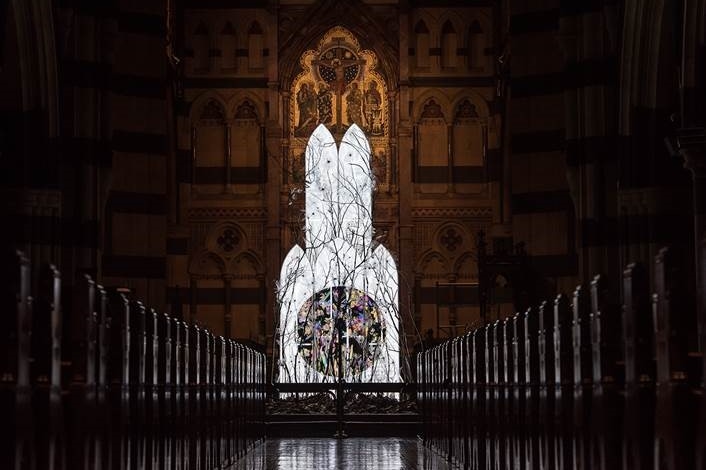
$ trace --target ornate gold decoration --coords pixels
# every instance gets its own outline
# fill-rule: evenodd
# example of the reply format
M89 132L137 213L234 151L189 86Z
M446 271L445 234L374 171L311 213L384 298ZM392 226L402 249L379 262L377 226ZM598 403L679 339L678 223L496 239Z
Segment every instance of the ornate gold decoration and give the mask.
M292 137L308 138L318 124L323 123L329 127L334 135L343 133L347 127L354 123L358 124L370 138L386 136L388 131L388 108L387 85L382 76L375 70L377 66L377 57L371 50L362 50L356 37L346 29L339 26L328 31L320 41L316 49L305 51L300 60L302 71L294 80L291 88L290 113L290 131Z

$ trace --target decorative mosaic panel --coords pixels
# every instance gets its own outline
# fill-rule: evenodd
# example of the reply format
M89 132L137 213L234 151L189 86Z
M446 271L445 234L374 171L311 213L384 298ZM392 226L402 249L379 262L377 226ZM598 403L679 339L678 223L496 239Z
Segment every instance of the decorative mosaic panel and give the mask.
M384 79L375 69L377 65L377 56L371 51L361 49L358 40L345 28L335 27L325 34L315 50L305 51L300 60L303 71L293 81L291 92L290 127L292 137L308 139L317 125L323 123L336 135L340 135L353 123L357 123L369 138L386 136L388 132L388 109L387 86Z

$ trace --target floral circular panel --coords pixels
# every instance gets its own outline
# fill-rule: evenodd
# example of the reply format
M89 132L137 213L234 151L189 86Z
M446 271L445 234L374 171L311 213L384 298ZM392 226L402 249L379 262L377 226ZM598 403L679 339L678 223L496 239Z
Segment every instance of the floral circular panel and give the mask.
M360 378L362 372L373 366L380 353L384 343L385 327L382 313L373 298L364 292L354 288L339 286L321 290L303 304L298 314L298 329L299 351L309 365L322 374L333 377L338 377L338 350L339 336L337 329L341 329L344 377Z

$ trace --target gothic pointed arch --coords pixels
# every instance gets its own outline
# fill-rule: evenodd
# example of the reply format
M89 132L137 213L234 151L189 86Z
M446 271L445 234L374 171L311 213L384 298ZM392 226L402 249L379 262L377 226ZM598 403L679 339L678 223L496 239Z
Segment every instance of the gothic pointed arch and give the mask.
M338 26L345 28L360 40L363 48L373 51L378 58L379 72L387 83L397 83L399 75L398 65L399 47L399 38L397 25L393 22L384 23L371 11L371 7L360 0L341 2L337 0L324 0L313 5L296 21L287 21L287 31L281 31L281 38L279 50L279 74L281 83L284 89L290 89L292 82L301 70L300 58L305 51L314 47L322 36L333 27ZM313 23L310 18L317 18Z
M218 40L221 53L220 57L221 71L235 71L236 67L237 34L237 33L232 21L226 21L221 30Z
M227 117L225 105L222 99L216 93L208 93L196 100L192 105L190 113L191 119L193 159L192 164L192 181L194 185L199 184L199 190L203 192L221 192L221 186L217 184L217 175L225 165L227 151L226 147Z
M389 145L392 130L390 124L393 102L387 80L379 67L379 59L376 52L363 47L359 37L345 27L336 26L326 31L319 39L314 48L305 51L299 58L300 69L291 84L288 105L287 134L289 138L288 173L292 175L289 184L296 185L304 181L296 176L302 174L304 163L303 157L308 138L319 124L330 127L334 141L340 141L346 131L355 125L361 129L369 140L373 160L367 163L376 167L381 177L379 181L383 190L388 187L388 172L394 158Z

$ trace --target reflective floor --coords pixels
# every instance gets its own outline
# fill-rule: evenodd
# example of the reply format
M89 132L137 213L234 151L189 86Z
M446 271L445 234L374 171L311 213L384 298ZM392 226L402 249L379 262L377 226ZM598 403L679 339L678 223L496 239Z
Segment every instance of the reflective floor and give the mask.
M228 470L294 470L298 469L335 470L445 470L450 469L442 457L432 451L425 449L417 439L411 438L350 438L339 440L331 438L283 438L281 439L269 439L251 452Z

